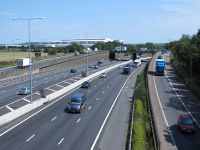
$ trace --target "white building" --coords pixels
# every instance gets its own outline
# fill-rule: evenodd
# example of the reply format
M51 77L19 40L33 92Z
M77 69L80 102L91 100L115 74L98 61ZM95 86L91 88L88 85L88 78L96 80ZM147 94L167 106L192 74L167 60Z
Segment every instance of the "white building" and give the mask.
M104 38L100 39L78 39L64 40L60 41L48 42L44 42L39 44L39 45L43 45L47 47L64 47L75 43L81 45L86 46L84 47L89 47L99 42L112 42L113 40L109 38Z

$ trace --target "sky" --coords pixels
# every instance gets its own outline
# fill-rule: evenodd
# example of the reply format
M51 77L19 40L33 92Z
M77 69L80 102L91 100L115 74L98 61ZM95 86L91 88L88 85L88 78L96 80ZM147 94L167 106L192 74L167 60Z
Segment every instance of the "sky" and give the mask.
M30 29L31 41L34 42L41 41L39 42L56 41L81 38L110 38L114 40L123 40L127 43L144 43L148 42L159 43L167 42L180 39L183 34L187 34L192 35L197 33L198 29L200 29L200 0L0 0L0 44L28 42L28 21L24 20L13 20L13 18L25 18L46 17L42 20L31 20L30 25Z

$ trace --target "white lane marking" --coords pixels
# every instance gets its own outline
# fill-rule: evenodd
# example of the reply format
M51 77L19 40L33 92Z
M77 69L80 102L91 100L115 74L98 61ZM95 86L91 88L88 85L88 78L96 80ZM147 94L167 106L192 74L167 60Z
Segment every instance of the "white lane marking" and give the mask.
M56 84L56 86L64 88L62 87L65 87L58 84Z
M168 81L170 84L173 90L181 103L184 107L188 113L189 115L190 113L190 115L198 127L199 129L200 127L200 126L196 119L195 119L191 113L187 108L183 101L182 101L181 97L185 97L180 95L179 95L176 90L173 86L173 85L169 80L169 78L166 71L165 72L166 76L168 80Z
M13 109L7 105L6 104L6 108L10 110L10 111L14 111L14 109Z
M34 134L26 140L26 142L30 141L35 135Z
M111 88L109 86L106 88Z
M105 119L104 120L102 125L93 143L90 149L91 150L93 150L101 133L104 127L104 125L105 125L108 118L115 104L123 89L130 77L134 74L137 69L135 71L131 73L131 74L127 79L120 90L111 107Z
M106 92L104 91L101 93L104 94Z
M55 117L50 120L53 121L58 117L56 115Z
M35 93L35 94L40 95L40 93L36 92Z
M79 118L76 123L80 123L78 122L82 119L80 118Z
M8 132L15 128L29 119L33 117L42 111L49 107L55 103L69 94L73 92L78 89L80 88L78 87L74 89L62 96L54 101L50 104L43 108L39 110L25 119L13 126L7 130L0 134L0 137L7 133Z
M61 81L68 84L72 84L72 83L65 81Z
M76 76L75 78L79 79L79 80L83 78L81 77Z
M28 99L24 98L21 99L30 103L30 101Z
M91 108L91 106L89 106L88 109L89 111Z
M56 90L51 89L49 88L45 88L51 91L55 92Z
M64 138L63 138L58 142L58 146L59 145L63 142Z
M75 82L79 80L77 80L72 78L68 80L76 81Z
M96 85L93 86L96 87Z
M99 99L100 98L96 98L97 102Z
M99 82L100 85L102 82Z
M7 91L1 91L1 93L5 93Z
M164 118L164 120L167 126L167 131L168 131L170 136L173 143L173 146L176 150L177 148L174 138L172 134L172 132L169 127L169 125L166 118L163 107L162 106L159 95L157 89L157 87L155 81L155 76L153 76L154 84L156 92L157 98L158 96L158 100L161 110L162 114ZM155 64L156 60L153 65L153 70L155 70Z

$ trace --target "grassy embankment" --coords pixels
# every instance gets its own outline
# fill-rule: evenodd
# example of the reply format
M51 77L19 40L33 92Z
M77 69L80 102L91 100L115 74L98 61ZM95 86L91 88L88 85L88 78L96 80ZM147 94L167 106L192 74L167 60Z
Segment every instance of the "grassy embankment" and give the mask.
M132 149L137 150L149 150L154 149L153 142L152 130L151 125L151 120L150 115L148 109L147 95L146 82L146 71L143 71L138 77L136 83L134 95L134 102L135 100L134 110L133 129L132 145Z
M14 52L14 53L10 51L0 51L0 68L11 66L15 65L16 63L16 59L21 58L28 58L29 56L29 52L15 51ZM49 58L48 57L48 54L46 53L42 53L42 56L40 57L35 57L35 53L31 53L32 59L34 61L45 59ZM63 56L67 54L61 53L51 56L52 57Z

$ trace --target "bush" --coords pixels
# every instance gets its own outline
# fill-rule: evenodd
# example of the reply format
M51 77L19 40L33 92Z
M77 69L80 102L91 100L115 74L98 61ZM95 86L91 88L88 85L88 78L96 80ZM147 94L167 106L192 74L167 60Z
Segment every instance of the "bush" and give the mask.
M58 52L54 49L49 49L48 51L48 55L56 55L57 53Z

